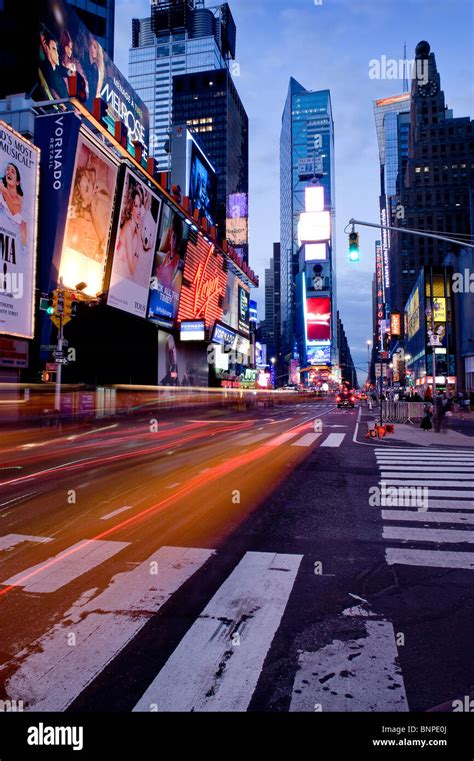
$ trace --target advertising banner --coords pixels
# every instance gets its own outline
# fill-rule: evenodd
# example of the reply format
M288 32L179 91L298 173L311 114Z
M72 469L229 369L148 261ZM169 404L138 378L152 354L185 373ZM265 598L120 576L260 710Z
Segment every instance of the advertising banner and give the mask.
M0 367L27 368L28 366L28 345L27 341L0 337Z
M0 121L0 263L1 267L0 282L0 333L26 338L32 338L34 333L34 300L38 207L38 193L40 152L36 147L4 123Z
M228 195L227 203L226 237L235 246L248 244L248 195L245 193L237 193Z
M216 208L217 176L195 144L193 140L192 143L189 185L189 197L193 204L194 208L200 209L211 225L214 224Z
M315 343L307 346L307 363L317 365L331 365L331 349L330 345L324 345Z
M331 316L330 297L311 297L306 300L307 341L311 341L330 340L331 336L330 320Z
M204 319L206 327L211 327L216 320L220 320L222 316L222 306L226 288L227 273L224 267L224 256L214 245L204 240L202 234L190 230L186 256L186 260L178 316L179 321L199 319Z
M67 217L69 200L81 120L72 112L58 112L35 118L35 143L41 150L40 173L41 190L39 204L39 248L42 257L38 263L40 289L44 292L49 292L58 283L58 272Z
M250 307L250 293L249 289L242 287L244 286L239 285L238 290L238 329L248 335L249 331L249 325L250 315L249 311Z
M148 318L171 326L173 321L177 319L180 294L182 285L184 265L189 226L184 223L182 217L178 214L167 204L163 202L163 209L158 240L150 283L150 294L147 314Z
M103 290L104 273L111 223L118 167L95 145L80 133L77 148L73 178L69 201L64 238L59 267L59 277L63 277L63 283L66 287L75 288L80 282L87 283L82 292L92 297Z
M211 342L234 349L237 341L237 335L235 331L231 329L226 326L216 323L212 335Z
M392 312L390 316L390 332L391 336L396 337L401 337L401 314L398 312Z
M146 316L151 273L157 236L161 201L137 176L127 169L125 175L119 215L119 220L108 294L107 304L132 314L144 317Z
M207 353L204 347L191 344L182 345L177 343L173 335L159 329L158 334L158 385L167 386L208 387L209 367L207 360Z
M182 322L180 326L180 341L205 341L205 326L204 321L200 320L201 321L194 321Z
M116 121L120 121L127 128L129 149L133 154L134 150L132 143L136 141L142 144L144 158L148 155L150 117L148 109L109 57L72 8L62 0L40 0L40 16L38 86L34 91L35 100L68 99L68 79L73 75L77 75L79 87L79 98L90 112L93 112L95 98L100 97L106 105L105 125L113 135Z

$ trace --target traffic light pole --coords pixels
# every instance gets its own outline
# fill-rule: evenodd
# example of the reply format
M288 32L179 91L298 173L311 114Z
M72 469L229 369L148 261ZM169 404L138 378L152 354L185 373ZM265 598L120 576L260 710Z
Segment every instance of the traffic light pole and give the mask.
M395 231L399 233L405 233L453 243L464 248L474 248L474 244L469 243L456 239L430 233L420 231L404 227L396 227L387 225L383 225L379 223L373 223L356 220L351 218L346 226L345 230L346 232L349 225L357 225L375 228L378 229Z
M62 365L62 361L58 361L56 371L55 394L55 410L60 414L61 404L61 385ZM56 359L60 358L62 357L63 343L63 319L62 315L59 315L60 324L58 332L57 349L57 354Z

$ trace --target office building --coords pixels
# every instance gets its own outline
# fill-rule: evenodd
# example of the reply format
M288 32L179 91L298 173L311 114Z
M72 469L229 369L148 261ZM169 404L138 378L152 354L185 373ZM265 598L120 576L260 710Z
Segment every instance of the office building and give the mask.
M347 383L351 389L358 387L357 373L354 364L349 346L342 321L338 311L337 313L337 328L338 336L339 358L339 363L341 370L341 378L343 383Z
M160 0L152 5L150 17L132 20L132 45L129 55L129 81L149 108L151 116L151 154L155 157L159 171L166 171L170 168L169 137L172 120L173 76L191 73L228 69L231 59L235 58L236 29L228 3L205 9L203 0ZM210 131L212 125L205 123L194 127L200 127L197 131Z
M474 122L468 117L454 118L451 110L447 108L434 53L430 52L429 44L423 41L416 46L416 61L424 62L427 74L424 78L414 76L412 81L407 165L405 175L401 183L398 201L403 212L403 216L394 220L395 226L433 232L450 237L468 240L471 233L469 190L474 180ZM441 266L448 254L459 252L459 246L452 243L411 235L393 235L396 265L395 276L391 283L390 298L392 307L402 312L423 265Z
M330 309L328 331L330 335L330 354L323 352L328 360L325 364L337 365L337 342L336 309L334 230L335 214L334 165L334 129L330 94L329 90L309 91L291 77L283 113L280 140L280 234L281 256L281 352L288 363L292 360L296 338L300 362L304 365L310 362L306 336L301 334L305 330L306 308L311 296L329 299L329 307L325 301L324 310ZM324 253L315 257L310 256L305 245L300 245L298 230L300 215L306 210L305 201L307 188L314 184L322 186L324 192L323 207L330 217L329 239L324 245ZM310 294L307 289L318 291ZM300 313L297 314L297 301ZM312 297L313 305L317 303Z
M114 54L114 35L115 13L115 0L67 0L68 4L74 7L75 11L90 31L97 39L100 44L112 59Z
M273 244L273 255L270 260L269 267L265 269L265 318L261 324L260 333L262 342L266 344L270 356L277 356L279 349L280 309L280 243L278 242Z

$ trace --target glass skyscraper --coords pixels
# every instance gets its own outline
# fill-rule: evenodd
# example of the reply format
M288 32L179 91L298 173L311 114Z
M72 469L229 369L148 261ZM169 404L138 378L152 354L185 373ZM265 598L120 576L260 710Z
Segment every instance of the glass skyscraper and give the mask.
M68 0L68 4L72 6L90 31L96 38L111 58L113 58L114 48L115 0Z
M296 315L295 283L298 274L305 269L304 254L299 246L297 233L300 214L305 211L305 188L313 181L304 171L304 165L313 162L319 166L318 183L324 187L324 209L331 212L331 226L334 231L335 210L334 163L334 128L330 94L329 90L313 91L307 90L293 78L290 78L288 93L283 112L280 139L280 234L281 256L281 352L288 362L294 346L297 322L301 323L301 315ZM332 364L337 363L336 301L334 239L328 245L328 260L324 264L325 272L323 292L331 298L331 348ZM300 349L300 362L306 362L306 358Z
M143 19L134 19L132 23L132 45L129 55L129 82L149 108L151 121L150 128L150 155L154 156L160 171L167 171L170 166L170 157L167 150L172 119L173 76L216 70L229 69L229 61L235 57L235 47L236 29L229 7L225 4L206 9L203 3L195 0L162 0L152 7L151 17ZM195 126L195 131L204 132L211 128L207 123Z

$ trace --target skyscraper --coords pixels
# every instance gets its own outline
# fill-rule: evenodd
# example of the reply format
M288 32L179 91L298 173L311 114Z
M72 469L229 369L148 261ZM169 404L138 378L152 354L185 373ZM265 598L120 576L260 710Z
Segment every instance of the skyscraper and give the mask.
M452 111L447 108L434 55L428 43L423 41L416 46L416 62L425 62L426 77L422 78L414 76L412 81L409 123L408 155L405 175L401 184L398 202L403 210L403 217L395 218L395 226L433 232L453 238L471 235L469 200L469 189L474 180L474 123L469 117L453 118ZM456 253L459 247L453 244L433 239L407 235L394 235L396 273L391 285L391 302L394 308L402 311L423 265L441 265L447 254Z
M172 121L173 76L189 73L228 69L230 60L235 58L236 28L228 3L205 9L203 0L158 0L152 4L150 17L132 20L132 45L129 56L129 81L149 108L151 117L151 154L155 157L160 171L169 170L170 158L167 144ZM201 125L209 130L211 125Z
M261 327L261 337L263 342L267 345L267 349L272 356L277 354L279 350L280 308L280 243L273 243L273 255L270 260L269 267L265 269L265 318Z
M89 30L97 39L101 45L111 58L113 58L114 48L115 0L68 0L68 4L74 7L76 12L85 24Z
M206 71L201 73L177 75L173 80L173 105L172 120L175 125L185 124L192 130L197 131L199 139L208 157L217 171L217 212L216 217L219 237L228 238L248 262L247 218L248 214L248 118L232 79L230 71L226 68L218 71ZM241 220L241 230L234 224L236 219Z
M337 364L336 292L335 279L335 259L334 240L331 234L322 259L315 260L305 254L305 246L300 246L298 240L298 224L301 213L305 211L305 189L315 181L324 188L324 209L330 212L331 229L334 229L335 207L334 164L334 128L330 94L329 90L309 91L291 77L283 113L280 140L280 233L281 255L281 352L289 362L293 350L297 323L302 326L302 316L296 314L296 280L299 273L306 273L299 281L318 282L318 296L329 298L330 304L331 364ZM299 353L301 362L306 363L308 359L300 340ZM298 302L306 310L305 296L298 296Z

